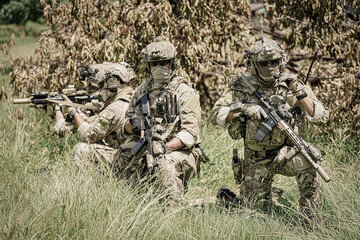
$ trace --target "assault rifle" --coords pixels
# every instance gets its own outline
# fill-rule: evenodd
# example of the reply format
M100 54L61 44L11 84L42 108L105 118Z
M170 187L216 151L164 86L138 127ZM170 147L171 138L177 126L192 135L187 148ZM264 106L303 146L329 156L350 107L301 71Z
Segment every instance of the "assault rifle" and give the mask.
M13 99L13 104L22 104L31 103L31 107L41 108L45 108L48 104L55 103L69 106L78 107L84 109L94 110L98 110L98 107L91 105L83 105L94 99L99 99L98 95L94 96L90 96L85 93L85 91L75 91L71 89L63 89L63 94L60 94L56 92L36 91L32 93L30 98L18 99ZM70 99L72 103L65 101L63 95L65 95Z
M144 153L143 157L146 162L148 168L150 172L157 172L157 169L158 165L156 157L154 157L153 148L153 138L152 134L153 120L151 116L151 113L149 100L149 96L148 94L144 94L136 103L137 107L138 105L143 116L145 125L145 129L141 131L141 138L137 143L132 150L132 155L134 156L143 149L143 147L147 144L148 148Z
M273 106L272 102L269 100L265 100L252 84L251 84L243 73L240 73L243 83L251 90L251 94L255 96L259 100L261 108L262 107L269 117L269 119L262 122L260 129L256 133L254 137L257 141L261 142L268 133L272 131L273 128L277 126L281 130L284 132L294 145L297 150L305 157L314 169L318 172L325 182L329 182L331 180L330 178L317 162L324 161L319 151L314 147L305 141L300 135L296 133L286 121L286 118L280 110Z

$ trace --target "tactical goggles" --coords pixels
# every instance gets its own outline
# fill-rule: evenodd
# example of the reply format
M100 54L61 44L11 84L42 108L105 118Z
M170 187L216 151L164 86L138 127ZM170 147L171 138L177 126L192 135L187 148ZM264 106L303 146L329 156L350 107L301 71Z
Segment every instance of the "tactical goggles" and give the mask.
M149 62L150 66L154 66L153 67L160 65L160 66L164 66L171 63L171 60L161 60L159 61L153 61Z
M282 59L273 59L275 60L262 61L258 61L257 64L262 67L273 66L279 65L281 60Z

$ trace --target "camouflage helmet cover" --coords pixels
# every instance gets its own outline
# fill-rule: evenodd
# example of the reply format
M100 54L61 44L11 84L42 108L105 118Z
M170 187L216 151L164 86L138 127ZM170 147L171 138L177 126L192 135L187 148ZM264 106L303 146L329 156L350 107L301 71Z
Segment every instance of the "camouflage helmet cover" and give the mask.
M106 80L111 77L116 77L120 79L122 83L127 83L131 81L131 80L135 78L135 74L134 70L130 67L130 65L124 62L116 63L105 62L101 64L96 64L90 65L93 75L93 80L98 84Z
M168 60L173 59L175 58L177 54L175 46L166 39L166 38L162 36L159 36L155 38L154 42L153 42L149 44L143 49L141 53L143 58L145 62L159 61L164 60Z
M273 40L269 39L265 37L260 37L262 38L257 39L255 43L250 47L249 51L247 51L248 57L251 63L252 62L267 61L269 60L280 59L284 57L284 50L282 46L280 44Z

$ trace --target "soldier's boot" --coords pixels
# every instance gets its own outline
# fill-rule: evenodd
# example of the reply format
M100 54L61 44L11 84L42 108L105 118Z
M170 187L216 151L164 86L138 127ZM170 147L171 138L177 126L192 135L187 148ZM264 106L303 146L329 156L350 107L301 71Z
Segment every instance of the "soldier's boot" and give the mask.
M217 196L216 196L220 204L226 208L233 207L231 206L236 206L240 205L240 200L236 193L226 186L221 186L217 193Z

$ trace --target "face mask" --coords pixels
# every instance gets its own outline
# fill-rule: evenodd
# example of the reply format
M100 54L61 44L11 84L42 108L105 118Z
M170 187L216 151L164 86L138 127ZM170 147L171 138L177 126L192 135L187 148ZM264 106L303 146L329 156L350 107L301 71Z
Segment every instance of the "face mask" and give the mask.
M156 66L151 69L151 73L154 79L159 82L163 82L168 79L170 71L169 67L163 66Z
M276 80L274 77L275 75L279 74L279 66L277 65L275 66L267 66L263 67L261 66L257 66L259 71L259 74L262 80L262 84L266 86L270 86L274 84L275 84Z

